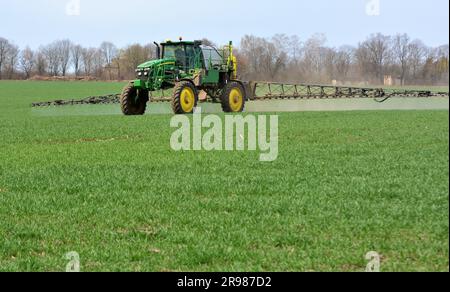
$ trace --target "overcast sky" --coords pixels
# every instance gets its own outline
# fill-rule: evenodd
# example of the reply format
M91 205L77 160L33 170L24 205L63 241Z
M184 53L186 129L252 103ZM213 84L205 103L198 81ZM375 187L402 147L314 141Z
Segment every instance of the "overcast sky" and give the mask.
M246 0L227 0L223 1L203 0L38 0L0 0L0 36L9 39L21 47L28 45L34 48L58 39L70 39L85 46L97 46L104 40L111 41L120 47L137 42L144 43L169 39L177 39L179 35L191 40L206 37L222 45L231 39L238 43L243 35L271 36L276 33L297 34L304 40L315 33L325 33L328 40L328 45L337 46L346 44L355 45L372 33L379 32L386 34L407 33L413 38L421 38L427 45L436 46L448 43L449 33L449 0Z

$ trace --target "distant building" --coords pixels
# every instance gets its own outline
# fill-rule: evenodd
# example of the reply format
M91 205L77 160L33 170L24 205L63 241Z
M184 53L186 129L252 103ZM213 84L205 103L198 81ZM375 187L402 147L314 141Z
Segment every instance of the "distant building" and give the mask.
M384 86L401 86L401 78L393 78L392 75L385 75L384 78Z

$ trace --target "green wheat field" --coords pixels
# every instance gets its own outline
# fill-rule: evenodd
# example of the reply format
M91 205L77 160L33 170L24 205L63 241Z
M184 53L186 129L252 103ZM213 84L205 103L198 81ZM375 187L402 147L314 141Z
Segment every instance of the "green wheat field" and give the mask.
M117 105L105 105L31 109L31 103L55 99L75 98L119 92L125 83L77 82L0 82L0 271L64 271L67 264L66 253L76 251L80 256L82 271L364 271L368 262L364 255L373 250L381 254L381 271L449 271L449 109L291 112L279 113L279 158L273 163L260 163L258 152L174 152L171 148L170 107L166 104L150 105L152 112L141 117L123 117ZM218 112L216 105L207 105L207 111Z

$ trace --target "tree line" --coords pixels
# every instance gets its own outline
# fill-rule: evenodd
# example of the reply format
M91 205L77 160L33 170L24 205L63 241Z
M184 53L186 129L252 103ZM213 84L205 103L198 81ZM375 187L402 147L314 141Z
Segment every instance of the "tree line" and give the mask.
M393 36L388 36L381 34L373 34L356 46L344 46L337 48L326 46L326 37L320 33L303 41L297 36L276 35L270 38L262 38L249 35L244 37L241 42L240 51L242 73L246 79L280 81L323 83L329 83L333 81L344 83L384 84L385 76L391 76L397 85L448 85L449 79L449 44L443 45L435 48L426 46L421 40L413 40L406 34L400 34Z
M327 83L334 82L341 83L384 84L386 76L390 76L397 85L449 85L449 44L436 47L429 47L420 40L413 40L406 33L392 36L373 34L356 46L345 45L338 48L327 46L327 39L322 33L303 40L298 36L279 34L269 38L265 38L249 35L243 37L236 51L239 62L239 74L243 80L259 80L293 82ZM67 40L60 40L33 50L28 47L21 50L9 40L0 37L0 79L27 79L37 77L88 78L102 80L126 80L134 78L134 70L140 64L157 56L154 44L134 44L120 49L111 42L103 42L98 48L86 48ZM204 39L205 43L215 45L210 40Z
M59 40L47 45L43 46L36 50L27 47L21 50L15 45L6 39L0 37L0 79L29 79L35 77L54 77L107 80L122 80L133 79L135 70L138 65L146 61L155 57L155 48L151 45L145 45L135 44L127 46L126 48L120 49L111 42L104 42L97 48L86 48L74 43L69 40Z

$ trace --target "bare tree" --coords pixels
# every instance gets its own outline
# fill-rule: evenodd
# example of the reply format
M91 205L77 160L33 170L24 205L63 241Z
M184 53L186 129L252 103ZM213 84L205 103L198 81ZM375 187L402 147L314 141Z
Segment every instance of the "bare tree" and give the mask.
M288 44L288 48L291 61L292 61L294 66L297 66L299 62L299 60L302 56L302 43L299 37L295 35L291 36Z
M336 72L340 79L344 81L347 77L350 70L351 64L352 66L352 61L355 50L353 47L347 46L343 46L345 47L342 47L337 51L335 60Z
M108 70L109 75L109 79L113 78L111 76L112 65L113 61L117 56L118 51L116 46L113 44L109 42L103 42L100 47L101 53L103 54L103 58L106 63L106 66Z
M34 53L31 49L30 47L26 47L21 53L20 58L20 66L22 70L25 74L26 75L26 79L29 79L35 65L35 58Z
M276 78L283 67L285 69L288 59L288 55L286 51L287 41L287 37L283 35L273 37L271 42L267 41L263 44L265 45L263 59L263 67L265 67L265 71L269 74L272 80Z
M64 77L66 76L69 66L71 58L71 50L73 45L71 41L69 40L63 40L57 42L58 54L58 56L60 60L60 67L63 78Z
M35 53L35 57L36 71L38 75L43 76L47 74L47 67L48 67L46 59L44 53L40 50L39 49L36 55Z
M83 48L79 45L73 45L71 49L71 58L75 75L75 76L79 76L80 71L81 67L81 63L82 57Z
M331 82L329 81L333 80L337 79L336 70L336 65L337 53L335 49L331 48L323 48L323 56L324 54L323 62L323 66L325 73L326 80L321 79L320 81Z
M105 60L104 55L100 49L95 49L95 52L94 50L92 58L93 64L93 68L95 76L101 78L104 72L104 69L106 65L106 61Z
M276 47L277 49L282 51L286 53L289 57L290 41L291 41L289 37L287 35L283 34L275 34L272 38L268 40L268 41L273 43Z
M257 72L259 72L259 66L261 57L263 53L263 47L264 39L260 38L250 35L245 35L241 41L241 52L243 56L247 59L248 65L247 67L249 71L245 73L249 76L257 76Z
M58 44L55 42L53 43L41 48L40 50L45 58L46 63L48 67L48 72L53 76L58 76L60 71L60 69L61 57L60 59Z
M380 34L376 34L369 37L361 46L363 50L366 50L366 56L373 67L376 78L382 83L384 82L384 67L389 57L390 49L391 37Z
M439 82L440 82L444 80L448 80L449 76L449 45L443 45L436 48L436 58L437 56L435 68L437 80Z
M364 46L361 42L355 52L356 65L357 73L363 80L366 80L373 77L375 70L375 66L370 60L370 53L366 46Z
M425 45L422 41L418 40L414 40L414 41L410 43L409 48L410 53L409 56L409 63L411 67L412 71L412 76L414 80L416 80L418 76L419 69L424 63L427 49Z
M282 68L286 67L288 59L288 55L284 48L288 44L283 43L284 36L280 35L276 36L271 39L267 39L246 35L241 42L241 53L247 61L248 72L245 73L248 78L266 78L273 79L278 76L278 74Z
M117 57L113 59L112 63L113 65L117 70L117 78L118 80L122 80L121 64L120 59L120 52Z
M301 65L304 75L308 77L306 81L319 81L320 79L321 72L323 69L323 65L325 57L325 52L324 48L326 41L326 37L322 34L316 34L309 38L305 43L304 48L304 52L302 61Z
M90 76L92 73L93 68L94 64L94 56L96 53L96 49L92 48L85 48L82 50L81 57L81 62L84 72L85 76Z
M13 79L16 69L19 55L20 51L18 46L11 44L10 44L7 52L6 63L5 69L6 69L7 78L9 79Z
M10 46L10 44L8 40L0 37L0 81L2 78L2 74L4 66Z
M394 37L393 46L393 50L394 56L399 64L401 72L400 78L401 82L401 85L404 86L405 84L405 80L407 72L408 74L409 69L410 51L411 47L410 40L409 36L406 34L399 34Z
M134 72L135 68L142 63L146 61L151 59L153 55L153 48L151 45L143 46L139 44L136 44L129 46L122 51L120 58L123 64L122 68L125 68L129 72Z

